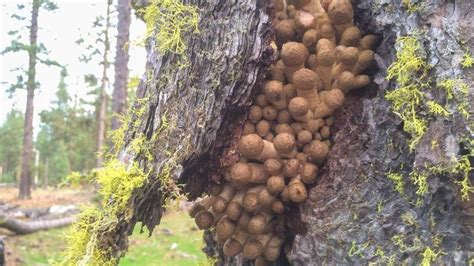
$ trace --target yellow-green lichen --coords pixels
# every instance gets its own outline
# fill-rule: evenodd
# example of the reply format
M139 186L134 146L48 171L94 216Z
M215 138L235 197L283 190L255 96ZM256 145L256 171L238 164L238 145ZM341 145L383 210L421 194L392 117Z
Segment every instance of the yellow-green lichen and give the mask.
M154 37L156 41L158 51L162 53L170 52L182 55L185 51L187 46L184 39L186 34L198 31L198 13L199 9L196 6L183 4L180 0L154 0L142 11L146 26L146 37Z
M403 194L404 194L404 186L403 175L399 173L391 172L390 172L386 174L387 178L389 178L394 184L395 188L394 188L398 193Z
M466 52L463 56L463 58L461 62L461 66L464 68L469 68L473 66L474 64L474 59L471 55L470 52Z
M132 216L132 212L128 205L133 191L137 188L141 187L147 179L148 174L145 174L135 162L128 167L116 159L107 161L102 168L97 171L97 181L100 187L99 194L102 199L102 210L92 205L84 206L78 219L73 225L70 231L66 236L68 247L63 253L61 259L55 264L62 265L116 265L116 259L110 253L109 247L101 243L101 238L105 232L111 231L118 222L119 216L126 221L130 220Z
M413 150L425 133L427 129L428 123L426 119L420 116L419 112L421 107L424 102L426 96L423 90L429 87L429 83L425 80L426 74L429 68L421 55L421 47L417 39L413 37L400 37L397 42L400 47L397 53L397 60L388 68L387 79L397 81L397 88L386 93L385 98L392 102L393 112L399 116L403 121L403 129L412 136L409 145L410 149Z
M435 262L437 258L440 254L440 252L435 252L429 247L427 247L422 254L422 257L421 266L430 266L432 262Z

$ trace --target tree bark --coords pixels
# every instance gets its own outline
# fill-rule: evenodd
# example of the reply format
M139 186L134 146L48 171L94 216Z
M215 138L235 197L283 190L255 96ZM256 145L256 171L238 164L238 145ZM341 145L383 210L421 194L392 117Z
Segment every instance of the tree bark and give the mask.
M401 168L407 173L426 162L435 164L447 159L450 149L459 151L460 133L464 131L464 125L457 117L450 121L432 120L427 132L413 153L408 148L408 136L403 130L402 121L390 110L391 106L385 99L385 92L394 88L396 84L386 80L386 69L395 59L397 37L422 30L426 32L423 45L432 66L429 75L434 79L438 76L453 76L473 83L473 71L460 69L459 62L465 51L458 39L462 35L471 50L474 45L474 28L466 22L472 17L473 4L466 0L454 3L435 0L425 3L419 11L412 13L398 0L360 0L355 7L357 20L364 33L376 33L381 41L376 52L378 70L370 74L375 82L360 91L349 94L343 107L335 113L335 122L331 130L334 140L334 144L318 182L310 191L309 199L292 210L288 215L292 241L288 243L287 262L283 258L276 264L311 265L331 265L380 263L387 264L392 261L409 264L420 264L426 257L425 253L428 249L437 251L436 263L467 265L473 256L474 238L473 201L461 202L457 185L445 175L432 176L429 180L430 191L419 206L413 205L415 186L407 187L408 200L393 189L393 183L385 175L392 170ZM133 220L131 224L122 219L110 234L117 236L114 253L119 254L127 247L126 236L138 221L152 230L162 217L165 200L173 194L172 188L161 182L164 169L171 169L169 177L177 184L182 184L192 200L207 190L211 181L220 179L224 169L237 160L235 143L241 134L241 127L252 97L264 80L268 66L272 59L272 50L269 46L273 34L266 1L196 1L183 2L197 5L200 11L199 34L186 36L188 67L177 67L179 56L172 54L161 55L154 49L156 42L150 39L147 61L147 74L140 86L134 109L145 110L135 113L130 125L126 136L126 145L119 157L125 163L138 162L145 172L151 171L146 185L132 193ZM132 139L145 136L152 148L152 159L144 152L138 152L130 146ZM208 231L206 253L213 255L220 253ZM431 152L431 139L438 139L447 151ZM227 265L241 264L241 258L221 260Z
M104 33L104 41L103 60L102 62L103 66L99 98L98 117L97 135L96 142L97 157L96 162L96 167L99 168L103 165L104 142L106 129L107 99L107 94L106 90L109 81L107 75L107 70L109 66L108 55L110 48L109 38L110 16L110 8L113 0L108 0L106 15L106 19Z
M38 18L40 4L40 0L33 0L31 21L30 30L30 45L28 53L29 57L28 77L27 84L27 100L25 114L25 120L23 141L22 162L21 175L20 179L19 194L19 199L31 198L31 164L33 161L33 126L34 104L34 96L36 84L35 77L36 71L35 73L37 46Z
M117 37L115 63L114 61L115 71L114 88L112 100L112 109L113 113L111 124L111 129L114 130L120 128L120 121L118 115L122 115L126 112L127 86L128 75L129 71L128 69L129 53L128 55L129 47L129 38L131 19L131 5L130 0L119 0L117 5L118 13L118 18L117 29L118 33Z

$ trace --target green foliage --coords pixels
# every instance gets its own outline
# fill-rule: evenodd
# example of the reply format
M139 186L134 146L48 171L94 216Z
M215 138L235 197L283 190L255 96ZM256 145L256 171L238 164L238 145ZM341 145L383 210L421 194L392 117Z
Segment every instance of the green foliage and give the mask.
M0 126L0 165L2 169L2 175L0 178L1 182L15 182L15 177L19 171L21 164L22 141L24 122L24 114L14 109L7 114L4 124Z
M39 152L39 176L42 177L48 173L48 179L54 183L61 182L70 171L86 171L92 168L95 162L94 156L90 156L95 152L95 119L94 115L83 107L71 104L71 98L68 93L65 80L67 72L63 71L61 77L53 107L40 113L41 124L36 143L36 147Z
M421 266L430 266L431 264L431 262L435 262L440 253L438 251L437 253L433 251L430 247L427 247L424 251L422 255L422 259Z
M146 26L146 38L154 36L157 43L157 50L162 53L170 52L182 55L186 49L186 44L184 40L185 34L198 31L198 7L191 5L187 5L178 0L154 0L142 11Z

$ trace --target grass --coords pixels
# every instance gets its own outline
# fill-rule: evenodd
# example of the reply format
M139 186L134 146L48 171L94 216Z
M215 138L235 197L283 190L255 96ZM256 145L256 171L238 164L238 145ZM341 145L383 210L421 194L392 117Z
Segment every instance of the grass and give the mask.
M121 259L120 264L124 266L133 265L149 266L156 265L165 266L170 265L208 265L205 254L201 250L202 244L202 233L195 227L194 222L185 212L173 212L167 214L163 217L162 222L155 230L152 236L148 239L148 232L139 233L140 226L136 226L133 234L129 239L129 250L125 257ZM67 228L39 232L34 234L23 236L13 236L9 238L8 244L12 245L10 248L16 253L16 257L21 258L25 265L50 265L49 260L57 259L58 256L65 247L62 237L68 231Z

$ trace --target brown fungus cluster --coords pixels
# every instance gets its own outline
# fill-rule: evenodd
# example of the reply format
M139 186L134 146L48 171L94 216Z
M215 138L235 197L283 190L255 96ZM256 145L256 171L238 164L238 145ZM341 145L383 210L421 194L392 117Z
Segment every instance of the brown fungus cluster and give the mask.
M243 127L243 135L236 146L241 158L225 173L225 180L212 186L210 196L196 203L190 212L200 229L215 228L216 241L223 249L225 256L231 257L242 253L245 258L256 261L256 265L264 265L277 259L284 243L286 221L285 211L291 202L300 203L308 198L307 186L315 183L319 168L328 155L331 145L330 137L331 133L330 127L334 123L333 112L341 106L348 91L369 85L369 77L361 73L372 64L376 39L373 35L362 36L360 30L353 24L353 8L349 0L302 0L296 1L274 0L276 40L272 45L275 49L275 62L270 66L268 79L249 110L248 118Z

